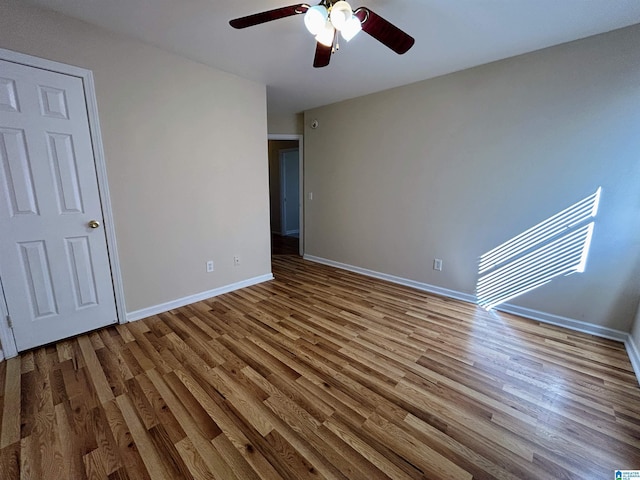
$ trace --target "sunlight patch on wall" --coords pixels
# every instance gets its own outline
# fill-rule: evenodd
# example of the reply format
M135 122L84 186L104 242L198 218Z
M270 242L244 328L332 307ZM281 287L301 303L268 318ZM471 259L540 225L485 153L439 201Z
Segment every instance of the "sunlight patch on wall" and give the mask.
M546 284L558 276L584 272L594 228L594 219L597 214L601 192L601 187L594 193L484 254L480 257L479 270L479 277L476 290L477 302L480 306L488 310L516 297Z

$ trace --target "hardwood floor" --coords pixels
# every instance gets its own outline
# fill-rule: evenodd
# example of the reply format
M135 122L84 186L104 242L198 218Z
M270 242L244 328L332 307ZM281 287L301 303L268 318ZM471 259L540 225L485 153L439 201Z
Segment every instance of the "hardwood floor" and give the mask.
M469 305L308 262L296 257L273 257L276 280L125 325L115 326L23 354L0 364L0 478L67 479L359 479L614 479L614 469L640 469L640 390L622 344L503 314L487 313Z
M272 233L271 236L271 255L299 255L299 238L294 236L285 236Z

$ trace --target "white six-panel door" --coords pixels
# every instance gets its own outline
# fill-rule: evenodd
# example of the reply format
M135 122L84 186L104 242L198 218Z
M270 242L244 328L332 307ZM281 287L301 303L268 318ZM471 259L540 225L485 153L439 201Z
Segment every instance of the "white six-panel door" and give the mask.
M117 322L113 284L109 261L82 79L76 77L0 60L0 276L18 350L27 349Z

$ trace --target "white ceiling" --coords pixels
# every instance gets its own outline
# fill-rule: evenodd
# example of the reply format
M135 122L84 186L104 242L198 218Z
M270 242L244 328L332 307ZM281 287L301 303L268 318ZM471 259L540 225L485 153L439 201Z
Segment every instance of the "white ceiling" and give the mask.
M402 85L627 26L640 22L640 0L366 0L350 2L353 7L364 5L413 36L417 42L406 55L399 56L363 32L347 44L343 42L328 67L317 69L312 68L315 40L305 29L301 14L242 30L236 30L227 25L230 19L292 4L295 0L28 0L34 4L61 12L217 68L267 85L268 112L277 114L294 113L310 108Z

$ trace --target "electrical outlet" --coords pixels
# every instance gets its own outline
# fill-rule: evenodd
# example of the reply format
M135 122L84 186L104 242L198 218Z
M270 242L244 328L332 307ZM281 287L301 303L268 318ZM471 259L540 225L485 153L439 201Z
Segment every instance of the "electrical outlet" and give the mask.
M435 258L433 264L433 269L437 271L442 271L443 267L443 263L442 259Z
M206 269L207 273L210 273L214 271L214 264L213 260L210 260L206 262Z
M234 267L235 266L239 266L240 264L240 257L237 255L236 254L233 258Z

